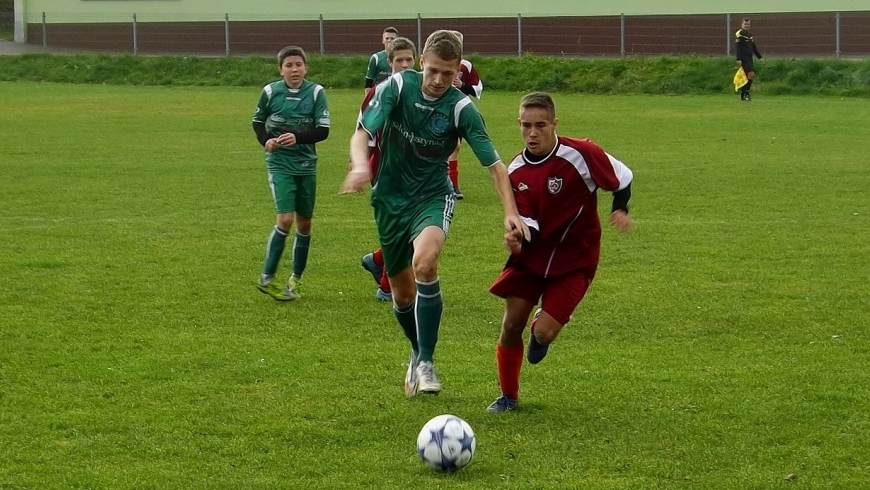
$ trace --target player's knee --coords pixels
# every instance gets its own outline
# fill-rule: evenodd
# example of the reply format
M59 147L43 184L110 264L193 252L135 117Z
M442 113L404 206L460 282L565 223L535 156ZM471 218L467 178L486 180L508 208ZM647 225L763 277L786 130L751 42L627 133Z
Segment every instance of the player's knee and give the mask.
M310 217L306 218L306 217L297 216L296 221L297 231L302 235L307 235L311 234L312 220Z
M276 216L276 222L277 226L284 230L290 231L289 230L293 223L294 219L294 213L281 213Z
M392 298L395 305L400 309L405 308L410 305L415 301L416 297L416 291L411 292L402 290L398 290L393 287L392 294Z
M415 277L418 281L425 282L431 282L438 278L437 271L437 259L423 257L417 260L416 257L413 265Z
M502 331L504 336L511 338L521 337L523 331L525 327L525 321L519 320L519 321L508 317L504 319L502 326Z
M561 331L562 325L557 324L547 325L536 324L535 333L536 338L541 344L547 345L553 342Z

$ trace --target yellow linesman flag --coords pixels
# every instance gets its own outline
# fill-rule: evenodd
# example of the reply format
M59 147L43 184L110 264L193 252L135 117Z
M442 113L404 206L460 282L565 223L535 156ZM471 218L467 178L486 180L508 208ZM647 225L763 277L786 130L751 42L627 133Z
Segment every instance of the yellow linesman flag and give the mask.
M742 87L748 83L748 79L744 70L742 66L737 69L737 70L734 76L733 82L735 87L735 91L739 91Z

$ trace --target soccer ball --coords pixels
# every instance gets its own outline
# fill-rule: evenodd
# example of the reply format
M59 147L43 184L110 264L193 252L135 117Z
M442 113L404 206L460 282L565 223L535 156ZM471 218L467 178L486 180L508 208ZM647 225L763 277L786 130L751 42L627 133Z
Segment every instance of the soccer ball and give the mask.
M445 414L434 417L424 425L417 439L417 450L420 457L427 466L440 471L453 471L463 468L471 461L476 447L476 439L473 431L469 424L460 418L453 415Z

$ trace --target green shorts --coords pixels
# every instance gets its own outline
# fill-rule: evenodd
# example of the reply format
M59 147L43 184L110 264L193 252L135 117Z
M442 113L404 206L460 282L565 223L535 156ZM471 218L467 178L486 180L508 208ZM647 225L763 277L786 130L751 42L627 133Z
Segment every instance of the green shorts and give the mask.
M386 269L389 276L393 277L412 264L413 253L413 242L426 227L435 226L442 229L447 236L452 218L455 201L452 193L407 206L399 210L387 210L377 206L374 213Z
M312 218L316 197L316 175L290 175L279 173L269 172L268 180L276 210L276 214L281 214L293 212L300 216L307 218Z

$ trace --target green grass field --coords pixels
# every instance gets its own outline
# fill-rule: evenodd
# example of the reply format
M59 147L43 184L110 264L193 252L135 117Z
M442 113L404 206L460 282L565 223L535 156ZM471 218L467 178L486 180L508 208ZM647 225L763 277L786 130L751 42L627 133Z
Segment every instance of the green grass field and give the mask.
M772 96L741 104L735 96L557 96L561 134L591 137L634 169L634 232L628 236L605 229L601 267L589 294L543 364L523 367L521 411L495 416L483 411L498 393L493 353L503 305L486 291L506 257L501 245L501 212L486 173L464 149L461 176L466 199L459 203L441 264L445 311L437 358L445 393L406 400L401 390L407 344L387 305L374 301L375 285L358 262L377 240L367 196L338 196L347 161L347 145L362 90L328 91L333 121L331 138L320 146L318 202L304 300L278 305L254 289L273 215L261 151L249 126L258 88L170 88L1 83L0 93L0 488L55 489L245 489L432 488L453 489L864 489L870 472L870 285L870 174L866 154L870 141L870 100ZM478 434L477 452L471 466L454 475L435 474L419 463L413 446L423 422L443 412L465 417ZM506 159L522 147L515 121L519 93L487 93L479 104L498 148Z

